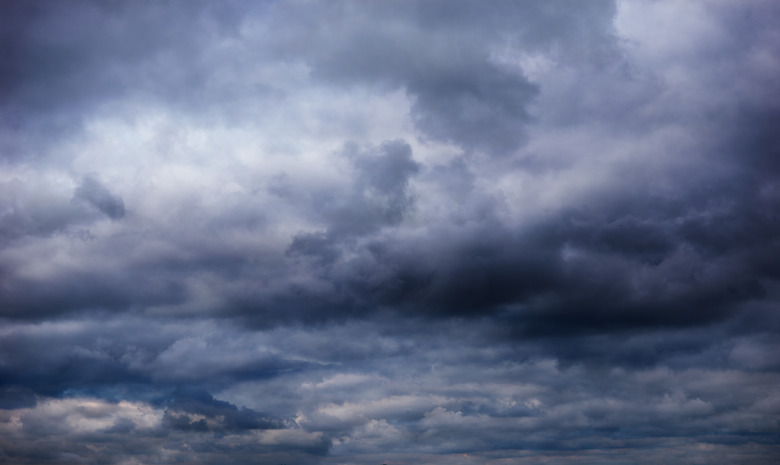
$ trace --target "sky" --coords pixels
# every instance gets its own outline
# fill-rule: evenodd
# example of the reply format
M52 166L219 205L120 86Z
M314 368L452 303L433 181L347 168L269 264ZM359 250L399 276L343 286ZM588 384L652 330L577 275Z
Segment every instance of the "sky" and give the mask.
M41 1L1 0L0 5L0 464L395 465L775 464L780 456L780 3L773 0L413 1Z

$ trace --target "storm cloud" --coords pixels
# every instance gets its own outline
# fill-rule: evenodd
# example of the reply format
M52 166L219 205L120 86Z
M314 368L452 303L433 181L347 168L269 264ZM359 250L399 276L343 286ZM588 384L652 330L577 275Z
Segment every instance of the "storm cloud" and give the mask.
M401 464L774 463L780 455L780 316L780 158L779 7L773 2L571 1L241 2L10 2L0 5L0 462L12 465L62 463L115 464L160 463Z

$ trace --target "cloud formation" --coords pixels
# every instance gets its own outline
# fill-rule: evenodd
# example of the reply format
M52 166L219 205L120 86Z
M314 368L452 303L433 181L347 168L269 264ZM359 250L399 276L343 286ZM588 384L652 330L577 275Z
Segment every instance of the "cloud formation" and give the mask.
M125 214L124 203L121 198L115 196L102 184L96 179L89 176L85 176L80 186L75 189L74 200L84 201L98 209L101 213L114 220L121 219Z
M778 451L779 300L780 170L778 147L780 43L775 2L443 2L166 2L155 4L108 4L84 0L61 5L8 1L0 5L0 303L0 461L10 464L87 463L481 464L522 463L775 463Z

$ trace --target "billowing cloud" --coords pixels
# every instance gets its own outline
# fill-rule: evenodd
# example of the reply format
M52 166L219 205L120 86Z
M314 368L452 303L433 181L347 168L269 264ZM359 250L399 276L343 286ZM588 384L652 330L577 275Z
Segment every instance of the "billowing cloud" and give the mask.
M780 241L780 169L778 149L780 44L774 2L564 1L260 2L166 2L157 4L31 3L18 0L0 5L0 361L0 461L11 464L86 463L484 464L517 463L774 463L778 454L778 293Z

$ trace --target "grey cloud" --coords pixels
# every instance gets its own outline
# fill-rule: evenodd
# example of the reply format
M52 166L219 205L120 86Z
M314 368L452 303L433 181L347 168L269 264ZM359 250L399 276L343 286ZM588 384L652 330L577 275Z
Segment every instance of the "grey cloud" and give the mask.
M0 408L8 410L33 406L38 402L34 391L25 386L3 386L0 390Z
M768 386L775 382L776 373L751 373L740 370L721 371L715 353L709 368L697 361L672 370L662 367L616 369L614 365L586 367L578 365L559 367L555 360L535 354L535 345L515 346L489 339L487 328L501 323L486 320L442 325L434 332L424 326L409 332L420 321L382 328L364 324L308 329L272 330L262 334L290 356L339 362L304 372L288 372L269 382L261 378L245 378L248 399L234 383L219 399L195 387L171 389L165 397L154 400L161 423L151 429L135 419L132 426L113 417L102 434L67 436L51 427L46 411L22 416L28 435L43 427L51 438L62 438L61 444L98 441L119 445L118 431L122 428L132 436L121 439L122 448L145 443L153 447L144 453L129 448L126 453L137 458L154 451L157 437L172 445L188 440L206 453L213 447L221 448L222 434L230 433L232 454L257 454L263 451L242 446L241 436L251 431L277 431L291 428L293 416L303 429L300 434L326 433L322 439L287 448L317 455L331 449L335 457L375 452L416 454L481 453L487 448L498 448L511 455L513 450L553 451L562 448L630 448L661 443L672 430L708 444L771 444L751 433L760 403L773 402ZM137 322L114 322L116 338L138 345L156 341L159 337L129 332ZM215 341L246 337L231 327L216 328ZM198 326L169 328L179 337L193 336L205 329ZM611 351L626 350L619 340L609 339L596 343ZM327 448L328 438L351 437L353 442ZM270 409L269 414L259 414L256 407L236 408L239 401ZM8 453L27 454L20 447L2 445ZM195 385L206 381L191 371ZM49 442L48 450L60 450L63 446ZM773 426L762 423L761 430L770 432ZM211 350L232 350L214 344ZM647 345L647 338L632 344ZM634 401L637 395L644 399L640 404ZM669 347L667 340L656 347ZM745 396L731 395L736 389ZM688 339L680 332L680 342ZM68 401L78 405L78 397ZM73 340L87 342L76 335Z
M204 102L193 98L208 86L208 65L203 63L201 50L207 37L233 34L237 26L239 11L229 4L211 5L206 2L172 2L142 7L80 0L70 5L36 5L13 1L2 4L4 54L0 66L0 119L3 123L3 158L13 160L31 159L51 151L51 142L80 133L84 122L108 103L115 103L126 97L149 101L161 96L170 102L177 101L184 107Z
M468 149L483 150L490 154L503 155L517 149L524 140L523 126L532 119L526 109L535 94L536 88L523 77L500 69L486 62L477 62L465 65L464 69L449 70L434 78L423 79L410 85L410 90L417 98L413 107L415 120L419 128L432 138L456 143ZM468 71L478 68L479 74L473 78L464 78Z
M89 271L78 269L70 269L66 266L62 269L51 269L58 278L43 280L36 278L15 277L4 282L6 291L0 300L3 306L3 317L34 319L61 314L87 312L99 312L112 309L127 310L141 302L145 305L175 304L184 300L186 291L178 278L162 275L150 276L145 274L146 270L141 269L134 286L127 282L127 276L114 271ZM145 285L140 291L135 285ZM9 271L14 269L8 266Z
M323 209L326 222L324 232L303 232L296 235L286 252L288 256L316 256L328 264L332 263L340 253L340 249L346 246L357 237L369 235L384 227L397 226L413 207L414 197L408 190L409 178L419 171L419 164L413 160L411 148L404 140L386 141L377 148L364 151L354 145L345 146L344 152L355 168L356 174L351 188L345 193L343 198L333 198L327 206L317 205Z
M118 220L125 216L125 208L123 200L119 197L111 193L98 179L93 176L85 176L80 185L74 190L74 199L85 201L93 206L112 220Z
M0 237L2 237L4 248L15 240L29 236L49 236L55 233L65 231L71 226L81 223L86 219L84 214L74 205L68 205L66 195L39 179L26 182L20 179L16 178L0 185L0 207L3 211L0 217Z
M777 393L778 211L776 40L774 3L757 0L738 5L667 2L333 2L105 4L85 1L65 5L3 3L0 107L2 158L0 197L0 458L4 463L459 463L661 463L699 459L712 463L772 463L778 452Z
M413 198L408 192L409 178L419 170L419 165L413 160L411 148L404 140L387 141L376 149L361 153L356 147L347 147L345 151L357 170L352 195L344 204L337 204L329 214L330 218L329 233L336 236L344 234L365 234L385 225L390 226L398 224L412 206Z
M336 4L307 9L300 5L258 7L249 17L266 15L284 28L266 35L246 36L259 56L290 58L290 50L310 60L316 74L347 83L384 82L404 87L413 99L413 115L421 130L431 138L456 143L469 150L483 150L498 156L516 150L525 138L524 127L531 118L527 109L538 89L516 68L501 65L490 57L495 48L504 45L534 49L553 48L568 56L615 48L609 25L615 8L607 1L574 6L565 2L551 4L544 9L536 5L496 2L476 9L467 2L419 3L394 7L391 13L382 5ZM223 103L241 101L210 67L241 73L247 67L212 55L206 41L210 36L230 40L241 36L243 5L228 3L219 6L191 1L181 14L178 1L150 8L101 5L85 1L74 8L6 5L9 55L4 115L14 129L9 134L9 153L32 153L24 135L35 132L46 141L53 129L63 134L75 130L84 118L98 111L101 104L131 95L178 106L208 108L214 115L235 112L235 106ZM317 17L335 17L342 23L338 35L317 25ZM366 27L365 16L392 16L398 18L379 27ZM67 26L83 22L98 25L88 30ZM274 94L273 85L258 85ZM318 46L301 49L301 44L312 43ZM141 37L127 38L137 30ZM250 53L239 47L236 52Z
M244 408L240 409L228 402L216 400L207 392L194 389L184 389L180 388L172 395L172 400L166 403L167 409L162 421L165 426L186 431L235 431L279 428L283 426L278 420L270 419L262 414L251 409ZM193 420L191 416L193 414L206 418Z
M422 2L402 6L392 13L408 21L402 26L393 20L376 27L367 27L359 20L363 15L387 14L387 6L378 5L347 8L347 27L332 39L332 31L316 30L313 34L327 51L314 56L315 71L327 78L349 82L374 81L403 86L413 99L412 115L418 127L427 137L456 144L469 151L476 150L499 156L513 153L525 139L525 127L532 119L528 109L539 87L527 79L519 69L503 66L490 57L494 50L509 43L533 49L558 48L574 55L583 42L606 51L612 42L609 20L615 12L611 2L592 2L585 5L552 2L546 9L529 3L495 2L475 8L467 2Z
M318 437L287 430L262 431L256 434L251 432L216 435L210 432L186 431L166 428L170 425L160 420L160 411L144 404L127 402L115 404L95 399L63 399L47 401L36 409L20 412L21 430L7 431L0 443L4 451L4 459L13 463L28 463L29 459L41 463L60 463L64 461L82 463L123 463L129 460L190 462L205 463L244 463L248 460L264 460L274 463L282 461L298 464L319 462L328 445ZM18 441L27 433L36 433L43 435L40 440L33 442ZM229 454L226 460L222 454ZM58 423L62 428L54 428Z

